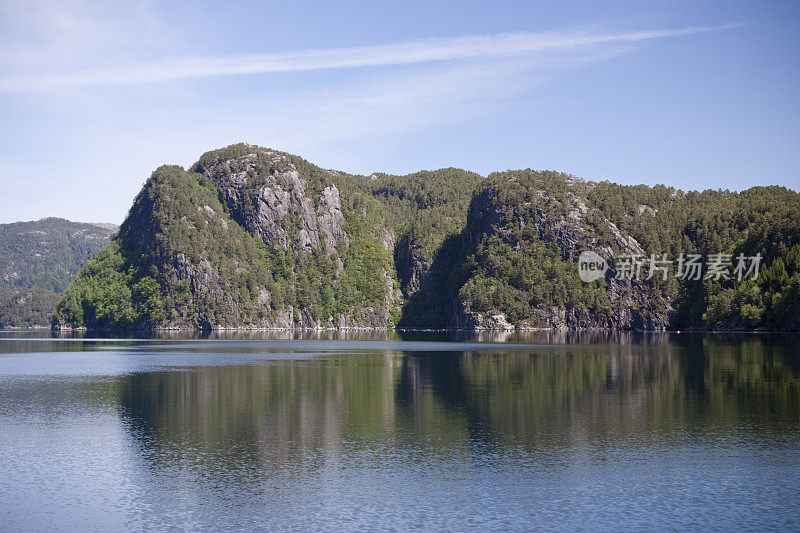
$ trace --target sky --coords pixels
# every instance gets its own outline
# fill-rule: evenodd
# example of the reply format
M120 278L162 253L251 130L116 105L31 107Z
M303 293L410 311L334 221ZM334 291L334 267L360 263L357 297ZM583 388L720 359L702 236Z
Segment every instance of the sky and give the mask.
M634 184L664 184L682 189L739 189L771 184L800 188L800 2L643 0L504 2L445 1L235 2L32 0L0 0L0 223L57 216L73 220L120 223L149 174L161 164L191 165L203 152L243 141L297 154L322 167L366 175L376 171L398 174L454 166L482 173L523 168L559 170L585 179Z

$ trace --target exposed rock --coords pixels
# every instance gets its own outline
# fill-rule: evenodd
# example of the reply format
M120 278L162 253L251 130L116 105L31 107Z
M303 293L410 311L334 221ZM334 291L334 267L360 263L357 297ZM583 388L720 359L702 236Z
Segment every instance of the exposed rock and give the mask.
M478 193L470 205L464 239L475 244L494 234L518 251L519 246L514 237L514 228L525 229L527 219L531 223L540 241L558 246L566 258L576 261L582 251L591 250L604 257L611 267L606 274L612 313L611 319L602 313L584 308L546 307L537 305L534 321L518 324L522 329L593 329L597 328L662 330L667 328L673 308L669 300L648 290L639 280L617 279L613 266L616 258L622 255L644 256L643 248L632 236L623 234L615 224L603 217L603 222L613 236L613 243L601 242L590 226L582 221L589 211L587 200L575 191L569 191L560 201L545 190L532 191L530 195L534 200L520 205L506 205L498 200L498 191L490 184ZM503 315L472 312L457 304L448 317L448 326L463 329L503 329L508 321L496 318ZM583 182L567 181L571 187Z
M665 206L680 196L627 191L605 194L615 184L590 183L550 171L510 171L483 177L454 168L405 176L377 174L367 177L321 169L298 157L255 146L237 145L207 153L189 171L174 166L158 168L135 200L128 217L102 257L78 274L76 289L65 302L55 328L88 323L90 327L123 327L231 329L330 328L353 329L386 328L392 324L506 331L512 329L664 329L670 324L674 305L664 294L672 294L680 307L683 285L626 279L618 263L625 255L646 258L644 246L658 246L660 218L675 220ZM605 282L580 285L575 264L583 251L593 251L606 261ZM39 228L28 228L23 237L38 247L30 256L37 259L58 249L58 243ZM669 243L705 238L706 220L696 214L700 231L669 226ZM0 282L15 284L24 272L16 259L0 265ZM70 238L85 244L100 240L97 225L77 228ZM726 246L760 234L743 227L722 236ZM800 305L785 303L789 324L800 322ZM769 194L783 194L790 206L795 198L776 190ZM565 277L574 266L576 280ZM693 308L689 321L699 321ZM17 296L17 306L29 303Z
M455 329L474 330L514 330L515 326L509 322L504 314L500 313L495 314L477 313L472 313L463 309L458 313L454 314L448 327Z
M344 229L345 221L341 208L339 192L335 184L329 183L323 188L316 201L309 192L307 180L299 173L296 166L283 154L252 146L253 152L235 159L220 159L204 163L196 169L211 180L223 193L224 202L230 210L231 217L251 233L257 236L266 243L276 243L286 248L308 252L318 249L324 243L329 254L347 248L349 241Z
M404 285L407 296L411 296L416 293L430 288L430 270L431 264L421 254L419 248L410 243L408 237L405 237L395 251L395 261L399 269L399 273Z
M394 234L383 226L379 224L376 228L379 233L379 241L382 246L388 251L394 251L396 243L396 239Z
M339 192L335 185L331 185L322 190L319 205L317 211L318 225L319 229L324 233L324 237L328 250L337 250L340 242L342 242L345 248L349 245L349 240L344 229L345 221L341 208Z

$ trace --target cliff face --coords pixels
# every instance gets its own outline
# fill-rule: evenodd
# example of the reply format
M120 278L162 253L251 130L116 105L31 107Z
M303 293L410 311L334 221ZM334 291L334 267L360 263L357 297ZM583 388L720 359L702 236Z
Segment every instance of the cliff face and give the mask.
M323 247L328 254L347 248L349 241L345 229L345 220L342 212L339 191L325 171L302 176L288 155L252 146L250 151L234 159L227 159L225 154L213 154L205 156L193 169L210 180L221 192L221 198L234 219L250 233L268 244L278 244L284 248L291 248L295 251L310 252Z
M332 174L290 155L252 146L240 145L206 154L188 172L179 167L162 167L155 171L135 201L112 247L81 271L58 309L55 327L125 328L335 328L387 327L396 301L389 252L381 245L386 230L373 223L373 215L366 207L346 220L337 185L331 180Z
M395 300L387 243L393 243L393 235L374 222L367 210L353 214L348 225L342 207L340 192L334 180L354 181L355 177L322 169L294 156L254 146L240 146L235 148L205 154L191 170L207 180L218 190L220 199L232 219L263 244L271 256L279 255L292 272L283 272L283 283L295 296L281 312L277 320L265 327L338 328L387 328ZM353 276L363 277L358 282L371 285L369 292L356 299L351 286ZM371 250L374 269L368 272L363 271L363 248ZM323 293L329 293L329 301L317 306ZM296 298L298 290L304 293L300 299ZM352 239L348 230L356 235Z
M492 246L511 255L506 272L497 267L487 271L480 260L464 281L461 288L476 282L490 292L506 286L512 293L512 299L530 302L529 312L509 320L506 301L481 302L466 291L461 291L448 317L448 327L468 329L507 329L512 327L554 329L600 328L661 330L667 328L674 309L668 296L654 287L635 279L618 278L613 267L616 258L623 255L645 256L646 252L634 237L622 233L616 225L598 212L587 197L591 184L555 174L542 176L510 172L492 177L476 194L469 207L467 224L462 236L465 248L471 251L474 262L476 250ZM540 301L554 298L540 298L526 280L519 279L516 270L546 269L548 263L562 264L559 276L578 278L577 259L583 251L594 251L611 265L601 282L605 297L600 301L590 293L598 285L559 287L554 283L551 290L571 292L573 297L562 299L562 305L549 305ZM531 261L531 265L523 265L526 259Z
M667 187L626 186L582 181L561 173L525 170L491 174L488 178L455 168L398 176L376 174L366 177L322 169L294 155L243 144L206 153L189 170L169 165L156 170L142 189L114 240L82 268L58 305L54 327L121 328L308 328L449 327L467 329L619 329L800 327L800 194L779 187L757 188L739 193L713 191L683 193ZM636 279L616 270L618 261L627 256L701 254L723 253L763 254L765 269L760 280L681 281L675 276ZM595 252L608 266L599 279L586 283L579 278L577 258L585 251Z
M444 328L447 323L447 310L453 289L450 279L452 271L458 267L458 236L465 226L467 210L475 188L485 179L477 174L455 168L447 168L434 171L422 171L406 176L374 175L369 178L369 192L383 204L385 224L394 234L393 256L395 269L403 299L398 326L405 327Z

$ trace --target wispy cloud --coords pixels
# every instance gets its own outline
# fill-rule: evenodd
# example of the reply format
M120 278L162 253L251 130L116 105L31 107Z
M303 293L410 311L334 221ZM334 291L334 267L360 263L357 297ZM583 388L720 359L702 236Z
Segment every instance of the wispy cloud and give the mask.
M45 74L37 73L14 77L0 78L0 92L20 92L81 87L95 85L147 83L206 77L400 65L485 58L499 58L532 55L539 53L588 49L598 46L629 43L703 33L738 26L733 24L728 25L654 30L619 33L554 32L525 32L424 39L380 45L267 53L178 57L113 67L55 72Z
M8 76L31 77L58 66L77 65L124 57L134 57L158 46L164 48L176 32L169 32L164 24L160 21L150 0L42 0L0 0L0 70Z

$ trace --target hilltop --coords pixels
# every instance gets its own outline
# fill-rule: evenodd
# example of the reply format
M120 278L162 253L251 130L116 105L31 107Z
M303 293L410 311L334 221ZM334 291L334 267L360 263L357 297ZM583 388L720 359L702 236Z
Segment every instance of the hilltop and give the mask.
M295 155L241 143L204 154L192 167L161 166L148 179L112 242L82 268L58 305L54 327L175 329L274 328L385 328L389 327L666 329L676 327L797 329L800 318L800 194L782 187L757 187L738 193L724 191L684 192L668 187L627 186L582 180L556 171L517 170L483 176L454 168L397 176L377 173L366 177L321 168ZM620 257L720 253L762 257L759 279L638 279L618 275ZM604 276L587 284L579 279L576 261L583 250L594 250L610 265Z

